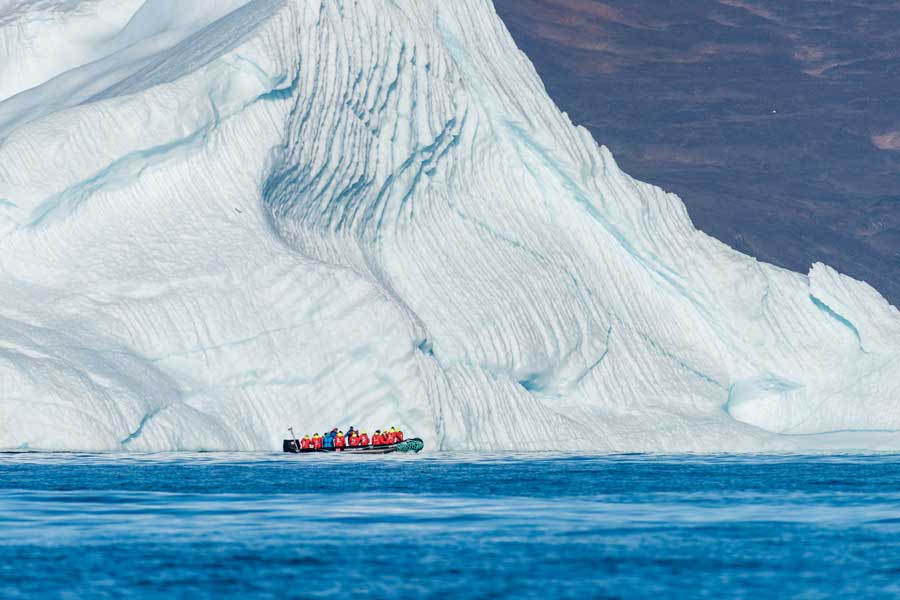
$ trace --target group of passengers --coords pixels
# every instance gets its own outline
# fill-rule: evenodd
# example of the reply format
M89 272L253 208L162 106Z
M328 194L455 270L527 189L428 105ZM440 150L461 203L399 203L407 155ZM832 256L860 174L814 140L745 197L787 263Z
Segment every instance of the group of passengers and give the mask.
M316 433L311 436L305 435L300 441L300 448L304 450L311 449L340 449L348 447L381 446L397 443L403 441L403 432L395 427L383 430L376 430L371 439L365 431L360 432L351 426L346 434L342 431L335 428L323 435Z

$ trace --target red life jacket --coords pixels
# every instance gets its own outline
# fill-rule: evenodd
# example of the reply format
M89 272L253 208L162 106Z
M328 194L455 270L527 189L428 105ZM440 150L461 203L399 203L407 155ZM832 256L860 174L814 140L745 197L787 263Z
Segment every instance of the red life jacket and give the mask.
M341 448L345 447L345 439L343 435L337 435L334 440L334 444L336 448Z
M402 442L403 440L403 435L402 431L398 430L395 434L396 440L398 442Z
M375 446L379 446L383 444L383 438L381 434L377 433L372 435L372 445Z
M310 439L305 437L305 438L300 441L300 445L301 449L309 449L310 445Z
M323 444L323 439L321 436L317 437L312 438L313 446L316 449L321 449Z
M351 447L355 447L359 445L359 440L358 436L354 435L349 438L349 446Z
M368 435L364 434L360 436L359 437L358 445L361 446L368 446L370 441Z
M388 444L392 444L396 443L396 436L395 432L388 432L385 443Z

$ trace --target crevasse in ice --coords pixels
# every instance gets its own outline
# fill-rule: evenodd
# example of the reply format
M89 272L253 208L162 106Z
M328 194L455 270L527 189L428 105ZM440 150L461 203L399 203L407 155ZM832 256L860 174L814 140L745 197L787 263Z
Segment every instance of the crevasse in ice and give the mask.
M758 262L695 230L680 199L621 173L610 153L556 109L526 57L518 50L487 0L238 0L186 3L169 0L22 1L1 0L0 19L0 447L87 450L278 449L288 426L311 432L338 424L374 427L395 425L424 438L430 449L467 450L727 451L900 448L900 314L871 287L817 263L805 276Z

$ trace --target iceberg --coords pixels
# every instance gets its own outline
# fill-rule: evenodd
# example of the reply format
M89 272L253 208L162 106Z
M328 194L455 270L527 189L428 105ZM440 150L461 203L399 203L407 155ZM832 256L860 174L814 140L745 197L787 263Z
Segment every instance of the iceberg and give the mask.
M488 0L238 0L186 3L169 0L49 0L39 3L0 1L0 267L0 448L127 451L279 449L288 425L309 433L336 425L397 426L424 439L430 449L696 452L900 449L900 314L871 287L817 263L804 275L761 263L696 230L680 198L623 174L610 152L555 107L529 61L517 48Z

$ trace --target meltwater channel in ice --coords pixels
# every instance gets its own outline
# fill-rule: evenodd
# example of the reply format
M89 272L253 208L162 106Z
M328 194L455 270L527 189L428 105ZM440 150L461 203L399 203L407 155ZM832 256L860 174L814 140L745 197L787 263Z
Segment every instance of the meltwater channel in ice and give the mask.
M900 314L871 287L817 263L804 275L760 263L695 230L680 199L621 173L610 153L558 110L487 0L430 1L246 0L186 4L172 0L0 2L0 276L0 447L86 450L279 449L288 425L315 432L336 425L398 426L425 439L426 447L450 450L747 451L814 449L900 449Z

